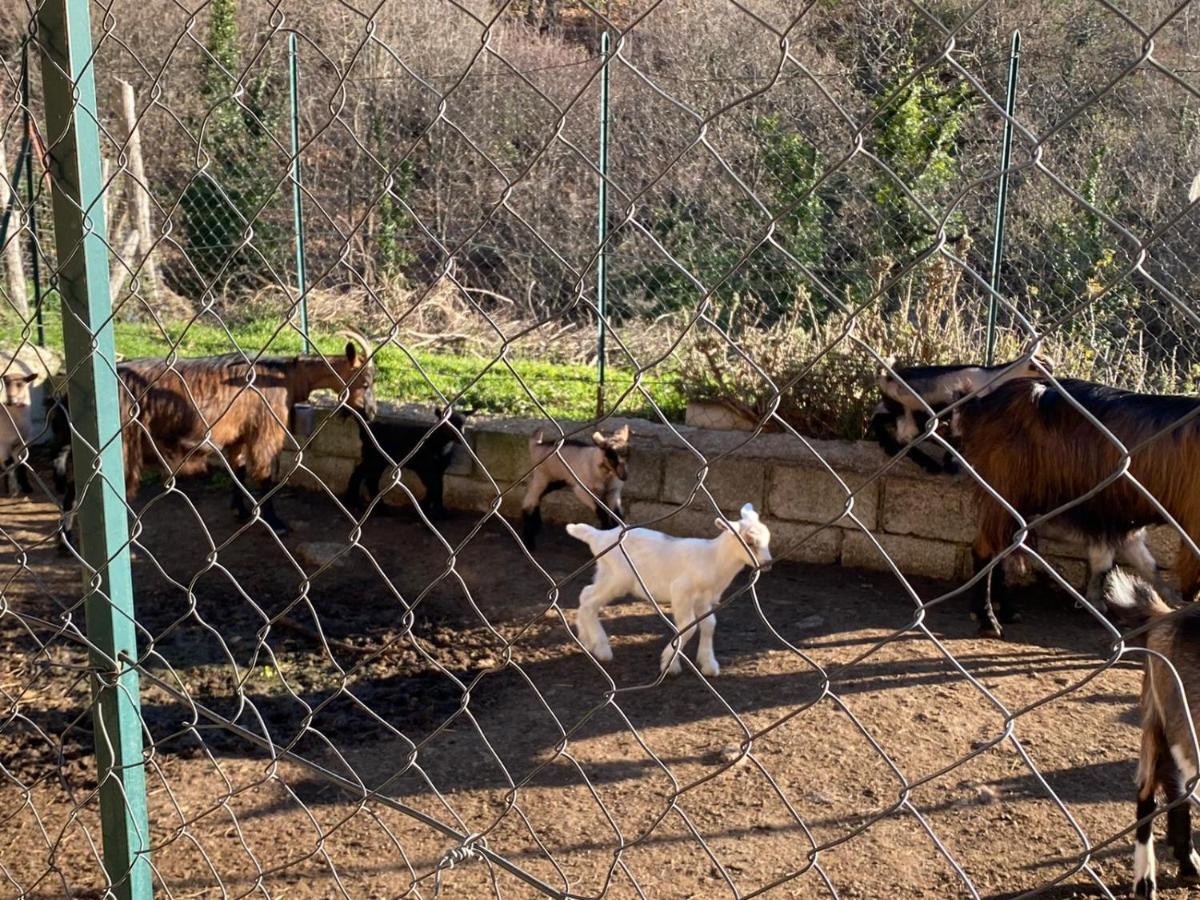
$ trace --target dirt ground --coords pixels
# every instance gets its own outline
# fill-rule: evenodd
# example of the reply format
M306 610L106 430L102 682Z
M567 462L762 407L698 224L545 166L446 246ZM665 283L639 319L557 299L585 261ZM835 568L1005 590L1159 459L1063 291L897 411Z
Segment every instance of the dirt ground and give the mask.
M143 529L134 563L151 809L154 865L162 897L365 897L533 897L535 889L495 864L447 855L457 843L405 812L412 809L463 834L483 835L488 849L550 887L580 897L820 897L1008 896L1040 888L1062 897L1124 893L1130 881L1138 671L1128 662L1095 674L1108 653L1103 632L1086 614L1043 587L1026 594L1024 619L1004 642L976 639L960 599L927 612L928 634L913 628L914 606L892 576L781 563L722 611L715 635L722 674L708 681L693 670L659 684L656 664L669 627L648 604L627 601L610 606L606 620L616 659L603 668L582 652L567 632L588 560L583 546L550 527L533 566L500 521L457 513L435 534L408 511L367 521L358 547L323 572L308 575L288 554L313 541L348 542L354 527L317 493L285 493L279 509L295 528L281 545L260 525L238 532L224 489L210 481L170 496L149 485L139 499ZM55 510L48 500L0 499L0 636L4 651L0 746L0 893L35 897L98 896L102 883L83 652L49 627L20 619L81 619L79 569L53 545ZM360 787L357 796L311 767L278 758L206 718L191 702ZM1167 897L1184 896L1160 840L1160 883ZM916 583L926 599L948 586ZM556 598L551 586L580 570Z

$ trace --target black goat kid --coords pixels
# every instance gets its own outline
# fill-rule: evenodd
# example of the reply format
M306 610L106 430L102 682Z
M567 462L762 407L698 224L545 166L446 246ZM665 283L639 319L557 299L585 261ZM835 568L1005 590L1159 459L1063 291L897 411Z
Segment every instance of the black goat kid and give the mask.
M365 485L372 500L380 494L380 482L385 472L394 464L416 474L426 491L421 506L430 518L445 517L444 494L444 476L457 446L463 441L462 433L466 420L466 414L434 409L438 423L434 426L375 420L367 425L359 423L362 452L361 459L351 475L344 498L347 508L359 513L366 507L361 491Z

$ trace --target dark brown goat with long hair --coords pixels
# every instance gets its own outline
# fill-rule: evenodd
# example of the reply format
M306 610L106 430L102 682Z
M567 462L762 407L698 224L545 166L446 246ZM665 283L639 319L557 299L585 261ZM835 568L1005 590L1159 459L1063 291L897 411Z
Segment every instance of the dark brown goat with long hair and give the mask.
M263 492L269 491L272 465L286 443L291 408L318 389L348 390L348 405L369 421L375 417L374 368L365 355L367 340L354 332L344 332L351 337L342 356L303 355L287 358L262 358L248 362L241 354L169 360L153 357L122 362L117 369L121 382L121 416L124 428L126 493L131 496L136 492L147 460L175 475L194 474L207 469L209 450L219 450L233 467L240 483L233 486L232 505L242 518L248 517L246 477L256 481ZM269 496L262 506L262 518L279 533L287 531Z
M233 486L232 505L242 519L248 517L246 480L247 476L265 492L270 492L272 465L285 445L292 406L308 399L312 392L321 389L348 392L348 405L369 421L375 417L374 367L366 358L367 340L354 332L343 332L350 337L343 356L302 355L284 358L261 358L248 362L242 354L182 359L171 362L156 357L123 362L121 368L137 374L160 391L191 407L181 415L190 434L195 425L194 416L199 418L209 446L219 450L232 465L239 483ZM274 509L270 495L262 506L262 518L279 534L288 530ZM154 406L155 394L134 398L140 406ZM157 440L159 427L154 420L147 426L151 436ZM169 416L155 417L155 421L176 421Z
M1077 500L1122 469L1122 456L1116 445L1071 403L1073 399L1130 450L1129 473L1196 542L1200 539L1200 402L1192 397L1139 394L1079 380L1061 379L1056 383L1023 378L1001 386L986 396L967 401L954 413L953 432L961 444L961 452L978 476L1027 520ZM1164 520L1157 507L1123 475L1055 519L1084 537L1117 545L1138 529ZM981 511L973 549L977 571L1011 544L1019 523L989 492L977 483ZM1003 634L992 603L994 598L1002 620L1016 618L999 567L980 582L973 607L984 634ZM1184 599L1192 599L1200 586L1200 563L1184 546L1179 557L1179 579Z
M1137 795L1134 865L1134 895L1150 898L1156 897L1157 868L1153 843L1153 819L1157 809L1154 795L1161 789L1167 802L1167 842L1177 863L1180 882L1191 885L1200 884L1200 857L1195 848L1190 821L1191 803L1186 784L1197 776L1198 765L1192 730L1200 728L1200 609L1192 605L1174 613L1151 586L1118 570L1111 575L1107 587L1108 617L1122 629L1136 632L1126 643L1146 649L1141 690L1142 735L1136 779Z

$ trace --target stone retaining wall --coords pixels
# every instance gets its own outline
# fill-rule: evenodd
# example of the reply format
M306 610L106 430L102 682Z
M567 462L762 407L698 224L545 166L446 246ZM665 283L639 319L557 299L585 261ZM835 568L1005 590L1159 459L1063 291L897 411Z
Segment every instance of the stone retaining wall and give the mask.
M752 502L773 529L772 549L785 558L812 563L870 569L889 569L888 556L903 573L950 580L964 577L970 572L970 545L975 529L971 485L963 476L930 476L906 460L879 476L888 458L871 442L800 440L790 435L707 430L684 426L669 427L640 420L614 420L611 428L628 421L635 434L624 495L630 524L646 524L679 536L713 536L713 500L731 517L744 502ZM544 423L529 419L474 420L467 427L473 455L461 447L446 478L446 505L483 513L498 504L501 515L518 518L524 489L521 483L529 468L528 437ZM333 492L343 492L361 450L355 422L318 408L313 439L302 460L309 472L293 471L288 482L316 488L318 478ZM1082 586L1086 571L1084 548L1043 540L1041 550L1074 583ZM542 507L547 523L587 520L580 504L565 490L545 496ZM1163 566L1172 562L1178 543L1166 528L1152 534L1152 548ZM400 407L381 414L408 421L433 424L429 412ZM285 452L279 462L282 474L292 467L296 456ZM404 490L391 491L386 502L408 503ZM419 496L420 484L406 474L403 481Z

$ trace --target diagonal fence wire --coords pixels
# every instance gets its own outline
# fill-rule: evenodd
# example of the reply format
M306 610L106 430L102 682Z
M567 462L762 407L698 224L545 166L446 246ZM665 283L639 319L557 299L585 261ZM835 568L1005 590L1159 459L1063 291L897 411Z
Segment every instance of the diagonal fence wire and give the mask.
M517 364L544 329L597 317L591 271L602 249L571 220L599 176L590 135L599 74L607 63L614 83L614 159L607 182L615 212L607 247L619 302L605 323L629 386L610 396L612 415L641 408L686 456L693 476L680 500L635 521L669 528L681 509L725 516L715 473L773 429L810 453L834 482L843 507L820 527L777 547L777 556L800 552L833 527L865 536L911 605L905 616L835 661L792 637L762 597L772 576L758 573L716 605L723 616L749 603L769 645L804 677L804 698L766 716L683 657L691 700L734 732L733 752L700 773L661 749L664 727L644 704L678 705L665 679L609 670L587 657L561 598L589 563L545 564L501 513L530 467L502 477L467 447L492 496L483 516L454 530L419 515L423 548L372 543L382 497L356 515L314 461L333 416L289 442L273 495L243 494L257 512L236 528L220 519L220 503L168 476L127 508L139 573L137 670L145 685L144 739L153 806L150 860L161 892L277 893L319 872L328 891L352 896L383 884L342 841L384 840L400 874L385 892L580 896L671 893L671 881L645 862L664 838L698 850L676 875L690 884L712 868L701 894L853 893L837 851L904 819L961 893L986 892L955 826L920 800L922 790L1008 744L1076 845L1033 889L1081 877L1109 897L1115 883L1097 856L1134 827L1096 834L1021 735L1038 713L1096 681L1134 650L1024 537L1042 519L1022 519L1014 544L1092 612L1113 645L1080 679L1027 702L1010 703L930 620L1004 561L939 594L905 573L864 510L865 489L900 464L891 460L863 483L843 474L808 427L823 383L850 361L861 384L901 345L914 362L965 361L989 294L984 265L960 240L967 223L985 224L998 147L982 138L1002 120L995 3L937 11L919 4L862 4L846 15L811 3L782 16L734 2L706 5L732 37L710 55L744 67L723 77L686 79L696 21L662 3L548 11L561 33L535 37L524 6L344 9L344 21L287 6L211 3L200 15L163 3L162 27L147 33L132 5L93 5L107 202L117 205L134 135L104 102L107 78L137 82L148 173L129 190L148 196L158 231L149 248L107 235L112 267L127 271L112 312L120 349L168 358L229 351L244 365L300 345L287 227L292 158L279 124L283 45L294 32L314 59L301 154L315 270L308 302L327 296L327 322L372 323L375 365L412 376L380 385L415 399L468 406L489 380L511 384L513 410L555 420L554 378ZM1009 351L1052 345L1064 371L1160 390L1191 388L1189 206L1165 200L1139 210L1134 156L1110 165L1130 182L1113 196L1098 187L1109 136L1170 101L1125 86L1154 71L1179 89L1177 129L1152 121L1177 146L1172 190L1193 165L1195 91L1183 70L1198 35L1170 9L1148 25L1100 2L1085 6L1093 44L1137 43L1081 95L1017 106L1016 229L1000 301ZM94 789L72 765L87 756L86 630L72 554L52 559L57 528L8 526L3 618L13 646L3 737L25 762L3 768L12 821L32 819L34 857L2 859L4 875L22 896L59 882L64 893L106 885ZM865 664L916 637L993 713L985 740L931 770L902 763L885 728L844 689ZM786 760L760 749L789 728L819 727L810 712L830 703L886 773L890 799L862 806L835 831L811 811ZM790 859L757 852L756 866L738 865L711 817L731 814L721 782L749 770L781 807ZM609 716L649 763L642 788L662 801L637 822L594 773L589 742ZM309 513L346 532L334 556L312 564L296 542L272 533L258 505L303 478L319 488ZM674 379L751 408L754 429L715 453L661 399ZM435 304L481 347L463 378L442 378L408 338ZM576 802L538 790L565 764L593 807L600 864L586 868L552 824ZM329 582L352 561L368 572L342 602L386 605L390 634L332 638ZM490 721L490 683L525 692L550 740L524 761L522 737ZM496 536L537 597L514 617L496 609L497 571L482 579L474 558ZM464 599L457 628L492 651L473 675L436 631L436 601L451 591ZM445 746L461 730L476 747L468 765L498 777L494 809L467 795ZM577 647L587 666L555 674L533 650L546 620L557 644ZM870 26L890 17L901 56L890 71L864 57ZM391 678L393 690L431 692L429 722L386 701L370 681ZM253 798L270 796L288 837L272 844L256 833ZM4 319L5 350L20 354L32 345L32 321L14 310ZM598 700L565 705L550 688L561 676L597 684ZM1131 453L1087 408L1073 404L1118 450L1112 481L1130 481ZM764 337L794 314L810 329L775 353ZM60 502L45 468L26 458L40 509ZM38 92L22 97L5 50L6 93L45 121ZM1063 257L1043 259L1058 226L1086 231ZM444 558L420 585L402 577L436 546ZM32 15L12 37L39 53L47 39ZM228 402L254 400L286 431L252 377ZM240 448L222 447L213 466L236 483ZM49 134L37 190L50 191L57 136ZM363 773L362 731L388 761ZM1086 121L1111 101L1127 112L1105 128ZM666 597L654 597L656 617L682 643ZM614 33L608 62L587 52L603 28ZM334 402L355 425L366 423L345 387ZM98 470L77 491L125 490ZM183 564L171 542L198 541L201 560ZM189 662L189 643L210 643L216 663ZM479 293L527 299L518 316ZM864 387L831 398L849 406L871 402ZM126 442L157 437L136 418ZM43 257L54 292L64 262ZM813 50L820 37L841 48L832 60ZM141 276L155 253L164 285ZM941 295L935 264L959 280ZM316 341L331 372L336 343ZM1192 543L1145 487L1140 492ZM190 780L220 785L197 798ZM345 797L332 813L325 786ZM67 378L90 360L67 360Z

